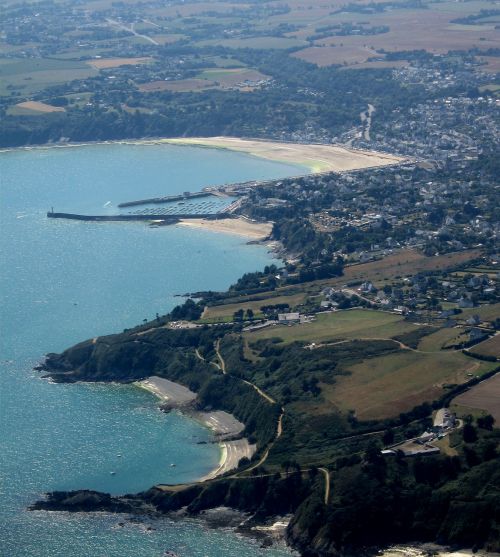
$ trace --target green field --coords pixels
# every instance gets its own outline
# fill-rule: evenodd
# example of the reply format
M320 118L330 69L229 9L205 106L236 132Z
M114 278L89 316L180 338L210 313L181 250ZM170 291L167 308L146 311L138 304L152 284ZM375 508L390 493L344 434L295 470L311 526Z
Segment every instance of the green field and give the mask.
M268 299L243 302L242 303L228 304L207 307L200 321L205 322L217 322L232 321L233 314L237 311L241 309L245 311L251 308L257 318L262 315L260 308L265 305L288 304L291 308L304 302L306 295L302 293L289 296L281 296Z
M497 365L493 363L479 362L468 357L459 352L440 352L433 354L427 354L408 351L404 351L366 360L346 368L352 374L338 378L334 385L321 385L323 396L342 411L355 410L358 419L381 419L394 416L426 401L431 401L444 394L443 384L460 384L470 379L468 374L481 375Z
M259 340L279 337L285 342L306 341L319 343L337 339L374 339L389 338L406 332L410 332L417 329L416 325L405 321L401 316L383 312L366 310L349 310L323 314L319 314L314 322L289 326L275 326L256 332L246 333L249 343Z
M471 348L471 352L485 356L492 356L500 359L500 335L498 334L476 345Z
M254 38L230 39L212 39L198 42L198 46L213 46L218 45L230 48L241 48L264 49L287 49L300 46L305 46L307 42L293 38L281 37L256 37Z
M490 321L495 319L500 318L500 303L484 305L474 308L467 309L463 310L463 313L458 317L467 318L476 314L480 316L483 320Z
M418 345L418 349L424 352L436 352L448 346L468 340L468 336L464 337L464 333L462 329L450 328L444 328L422 338Z
M77 79L83 79L98 75L98 70L90 67L83 62L67 60L37 59L11 59L0 64L0 95L10 95L12 90L18 90L24 95L28 95L52 85L68 82Z

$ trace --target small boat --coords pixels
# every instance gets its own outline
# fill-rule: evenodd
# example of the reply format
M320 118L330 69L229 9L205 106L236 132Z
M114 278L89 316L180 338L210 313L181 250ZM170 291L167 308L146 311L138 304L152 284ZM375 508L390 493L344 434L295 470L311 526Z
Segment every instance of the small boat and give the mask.
M122 457L122 454L117 454L117 457Z
M170 466L172 467L176 467L176 464L175 463L171 463Z
M111 475L116 475L116 472L115 471L111 471L110 474Z

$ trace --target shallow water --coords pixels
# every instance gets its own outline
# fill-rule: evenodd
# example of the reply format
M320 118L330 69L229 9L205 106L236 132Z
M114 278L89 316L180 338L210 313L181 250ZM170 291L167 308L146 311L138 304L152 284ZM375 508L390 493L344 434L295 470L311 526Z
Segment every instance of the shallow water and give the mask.
M174 295L202 289L223 289L245 272L260 269L273 260L262 246L246 245L241 238L181 227L150 228L139 223L89 223L47 219L45 213L52 205L56 211L89 212L132 199L194 191L206 185L297 174L297 168L227 152L163 145L97 145L81 147L23 150L0 153L1 204L0 265L1 328L0 341L0 556L159 556L169 548L180 556L289 555L286 549L261 550L256 542L223 530L210 530L196 522L155 521L153 532L137 524L112 515L69 515L65 513L26 512L25 508L47 490L89 488L118 493L140 491L159 481L173 483L193 480L211 470L220 459L217 445L197 443L211 439L211 433L195 422L175 413L166 415L158 411L156 398L138 388L120 385L56 385L42 379L31 369L47 352L61 350L85 338L115 332L166 312L182 300Z

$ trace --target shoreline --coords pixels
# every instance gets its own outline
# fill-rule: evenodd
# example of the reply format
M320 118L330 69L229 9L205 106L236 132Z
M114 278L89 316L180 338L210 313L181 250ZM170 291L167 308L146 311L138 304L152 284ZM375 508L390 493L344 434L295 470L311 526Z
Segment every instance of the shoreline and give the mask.
M244 457L251 458L256 451L256 445L251 445L246 438L230 439L241 434L245 427L243 423L239 422L233 415L223 411L214 411L206 412L189 409L198 395L186 387L155 375L141 381L137 381L132 384L147 391L163 401L162 407L181 411L183 415L192 419L213 432L215 436L219 436L218 444L221 452L219 462L216 468L194 481L200 483L215 478L237 468L239 460Z
M406 158L381 152L349 148L339 144L298 143L256 138L242 138L225 136L170 138L162 140L162 142L175 145L193 146L220 149L244 153L260 158L277 162L296 165L308 169L307 174L315 174L367 169L382 166L398 164Z
M295 166L304 170L304 175L367 169L382 166L388 166L400 163L408 159L404 157L377 151L362 150L337 144L301 143L277 141L272 139L252 138L243 138L224 136L213 136L209 137L169 137L87 141L83 142L51 143L0 148L0 153L21 150L30 150L56 148L71 148L100 145L172 145L225 150L242 153L263 159ZM290 177L286 175L283 179Z
M214 220L204 219L182 219L175 225L185 227L205 230L218 233L231 234L248 238L254 242L259 242L267 240L270 236L274 225L270 222L254 222L239 216L239 218Z

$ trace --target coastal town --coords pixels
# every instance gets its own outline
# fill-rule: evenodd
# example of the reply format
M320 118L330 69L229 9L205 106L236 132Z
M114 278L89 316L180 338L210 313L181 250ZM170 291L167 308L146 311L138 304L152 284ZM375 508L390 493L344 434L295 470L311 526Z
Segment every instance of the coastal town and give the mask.
M377 557L488 557L500 554L500 156L500 9L492 0L277 1L187 0L5 0L0 17L0 154L2 165L2 322L2 452L6 466L0 493L0 553L5 556L240 557Z

